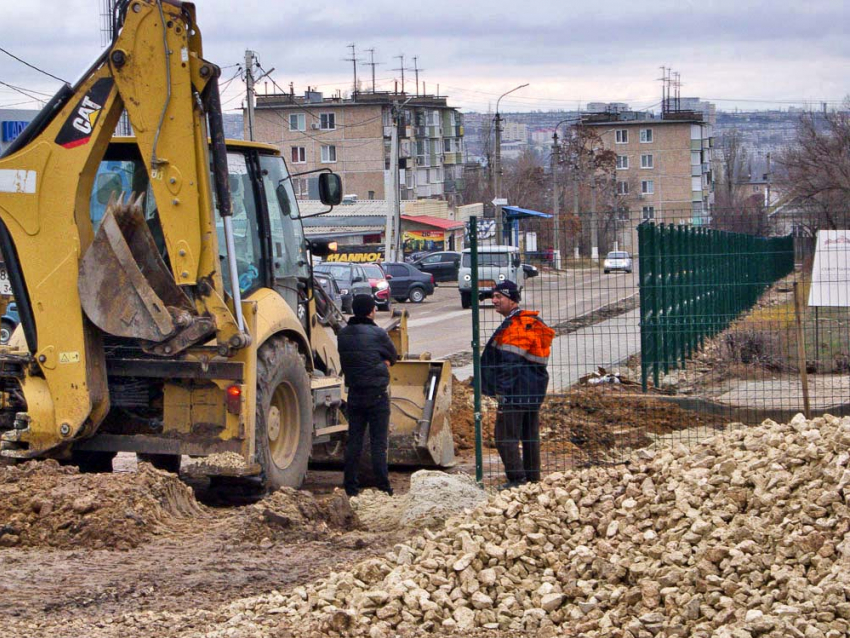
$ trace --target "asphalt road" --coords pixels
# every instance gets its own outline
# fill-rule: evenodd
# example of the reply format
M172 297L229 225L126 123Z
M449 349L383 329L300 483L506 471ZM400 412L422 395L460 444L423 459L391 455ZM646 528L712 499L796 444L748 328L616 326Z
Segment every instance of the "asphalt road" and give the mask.
M545 273L527 281L522 304L525 309L541 311L541 317L551 326L576 318L631 295L637 290L637 274L614 273L606 275L596 269L582 269L553 273ZM407 309L410 314L409 325L410 353L430 352L433 357L446 357L458 353L471 351L471 310L463 310L460 305L460 296L455 283L441 283L433 295L420 304L396 303L394 307ZM491 300L482 300L480 316L482 331L481 340L483 344L502 319L494 312ZM389 322L388 313L378 312L378 324Z

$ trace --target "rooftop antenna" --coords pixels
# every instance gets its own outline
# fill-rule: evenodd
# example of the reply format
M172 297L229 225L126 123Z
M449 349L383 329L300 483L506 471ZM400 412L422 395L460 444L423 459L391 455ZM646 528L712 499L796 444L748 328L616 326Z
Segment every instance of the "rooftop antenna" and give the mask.
M675 78L674 82L676 99L675 103L676 105L676 111L681 110L681 96L680 98L681 90L680 92L681 87L680 72L675 72L674 74Z
M376 93L375 67L379 64L374 61L374 55L375 49L373 48L364 50L370 54L370 61L363 63L368 66L371 66L372 78L372 93Z
M416 84L416 95L419 96L419 72L425 70L418 68L418 56L413 56L414 68ZM424 89L423 92L424 94Z
M660 80L662 83L662 113L665 113L668 109L668 91L667 66L661 66L662 76Z
M404 54L402 54L393 57L400 59L400 68L392 69L401 72L401 91L403 95L405 92L405 87L404 70L405 72L404 63Z
M346 58L345 61L350 61L353 65L353 78L354 76L353 90L352 94L354 99L356 100L358 91L357 76L357 64L358 60L356 56L356 43L351 44L346 46L352 50L351 58Z

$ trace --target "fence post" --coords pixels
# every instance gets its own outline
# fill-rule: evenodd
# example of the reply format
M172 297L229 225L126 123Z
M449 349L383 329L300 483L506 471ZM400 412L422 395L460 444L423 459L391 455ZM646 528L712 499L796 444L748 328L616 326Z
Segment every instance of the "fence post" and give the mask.
M477 216L471 216L469 222L471 283L472 339L471 343L473 363L473 382L475 446L475 461L476 481L480 484L483 480L483 452L481 418L481 382L480 337L478 262L478 241Z
M651 224L645 221L637 226L638 238L638 276L640 311L641 349L641 386L644 393L648 392L648 379L650 364L651 341L650 314L652 290L652 273L651 269L652 259L649 239L652 231Z

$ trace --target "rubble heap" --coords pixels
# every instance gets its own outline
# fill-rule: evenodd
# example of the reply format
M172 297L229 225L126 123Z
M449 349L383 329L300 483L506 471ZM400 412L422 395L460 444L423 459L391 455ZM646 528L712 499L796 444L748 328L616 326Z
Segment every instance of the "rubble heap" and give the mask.
M195 499L192 490L171 473L161 471L146 463L140 463L138 473L94 474L81 474L76 467L60 465L53 460L27 462L19 466L0 467L0 547L47 547L73 549L88 548L128 549L137 546L182 520L204 520L210 515Z
M297 635L385 637L430 632L527 631L541 637L563 635L616 638L688 636L695 638L751 638L755 637L838 638L850 634L850 418L823 417L808 421L799 415L785 426L768 421L755 428L734 427L690 451L681 446L659 451L643 450L631 466L597 468L548 476L545 481L496 495L466 518L451 518L443 530L424 533L381 558L368 560L307 587L236 602L218 612L216 621L201 632L191 630L183 636L271 635L286 627Z

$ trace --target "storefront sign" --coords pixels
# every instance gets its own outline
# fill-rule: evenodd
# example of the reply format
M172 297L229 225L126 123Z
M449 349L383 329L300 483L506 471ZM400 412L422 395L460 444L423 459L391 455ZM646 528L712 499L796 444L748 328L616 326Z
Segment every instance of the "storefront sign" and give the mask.
M2 142L10 142L16 139L26 127L30 123L26 121L2 121Z

